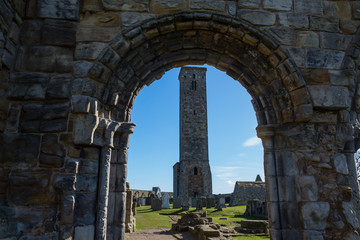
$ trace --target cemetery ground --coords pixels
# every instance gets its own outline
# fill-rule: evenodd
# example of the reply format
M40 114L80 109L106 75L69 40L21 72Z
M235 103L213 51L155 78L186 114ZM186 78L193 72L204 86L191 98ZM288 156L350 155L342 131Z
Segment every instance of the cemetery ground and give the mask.
M173 209L171 204L171 209L164 209L157 211L152 210L150 206L142 206L136 208L136 229L139 230L155 228L166 228L170 230L172 223L175 223L180 216L182 212L184 212L181 208ZM265 218L255 217L249 217L244 215L246 207L245 205L240 206L228 207L224 208L220 211L214 208L204 208L204 211L207 211L207 216L212 218L212 221L226 227L231 228L235 228L240 226L240 222L245 219L250 220L266 220ZM234 239L239 240L268 240L271 238L268 236L264 236L245 235L241 236L235 236ZM187 211L193 212L196 211L196 208L191 208Z

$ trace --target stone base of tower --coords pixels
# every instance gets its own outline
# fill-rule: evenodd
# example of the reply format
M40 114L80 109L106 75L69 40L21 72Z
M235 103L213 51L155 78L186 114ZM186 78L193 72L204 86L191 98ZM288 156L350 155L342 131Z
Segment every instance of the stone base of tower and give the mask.
M192 160L190 161L182 161L177 163L173 166L174 174L174 197L179 197L183 196L194 197L208 196L212 195L212 181L210 167L208 161L196 161Z

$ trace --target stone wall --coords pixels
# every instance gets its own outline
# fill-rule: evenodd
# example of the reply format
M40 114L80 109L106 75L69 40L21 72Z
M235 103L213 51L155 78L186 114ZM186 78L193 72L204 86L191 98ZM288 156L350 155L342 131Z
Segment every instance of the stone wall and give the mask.
M259 199L262 203L266 201L266 194L265 183L263 182L251 182L237 181L235 184L234 190L231 197L230 204L231 206L246 205L249 200Z
M167 70L189 64L209 64L226 73L241 83L251 96L258 122L257 131L265 149L264 160L270 231L272 239L359 239L359 194L353 154L360 145L358 120L360 111L359 63L360 41L358 1L262 0L214 1L196 0L152 1L78 0L30 0L26 1L0 0L0 174L0 238L10 237L34 239L93 239L95 235L100 239L124 239L125 223L125 207L128 141L134 125L130 123L133 104L142 88L160 78ZM224 131L230 131L225 124Z

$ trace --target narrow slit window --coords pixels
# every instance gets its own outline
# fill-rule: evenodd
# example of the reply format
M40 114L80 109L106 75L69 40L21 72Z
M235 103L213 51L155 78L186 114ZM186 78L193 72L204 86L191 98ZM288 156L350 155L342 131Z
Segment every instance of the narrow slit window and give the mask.
M192 81L192 90L196 90L196 81Z
M194 175L198 175L198 171L197 167L194 167Z

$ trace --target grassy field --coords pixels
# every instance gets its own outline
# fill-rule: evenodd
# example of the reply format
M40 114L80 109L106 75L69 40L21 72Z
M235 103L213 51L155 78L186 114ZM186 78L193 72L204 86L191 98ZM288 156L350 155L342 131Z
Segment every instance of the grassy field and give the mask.
M183 209L164 209L157 211L153 211L150 206L142 206L136 208L137 212L135 218L136 216L136 229L144 229L156 227L162 227L171 228L171 221L167 215L180 215ZM241 221L245 219L264 219L262 218L250 218L243 215L245 211L246 206L236 206L234 207L229 207L225 208L221 211L216 210L215 208L205 209L209 217L212 217L213 221L222 225L231 227L238 226ZM233 239L240 240L269 240L269 237L247 236L242 236L240 237L236 237ZM195 208L190 208L189 211L192 212L196 210Z

